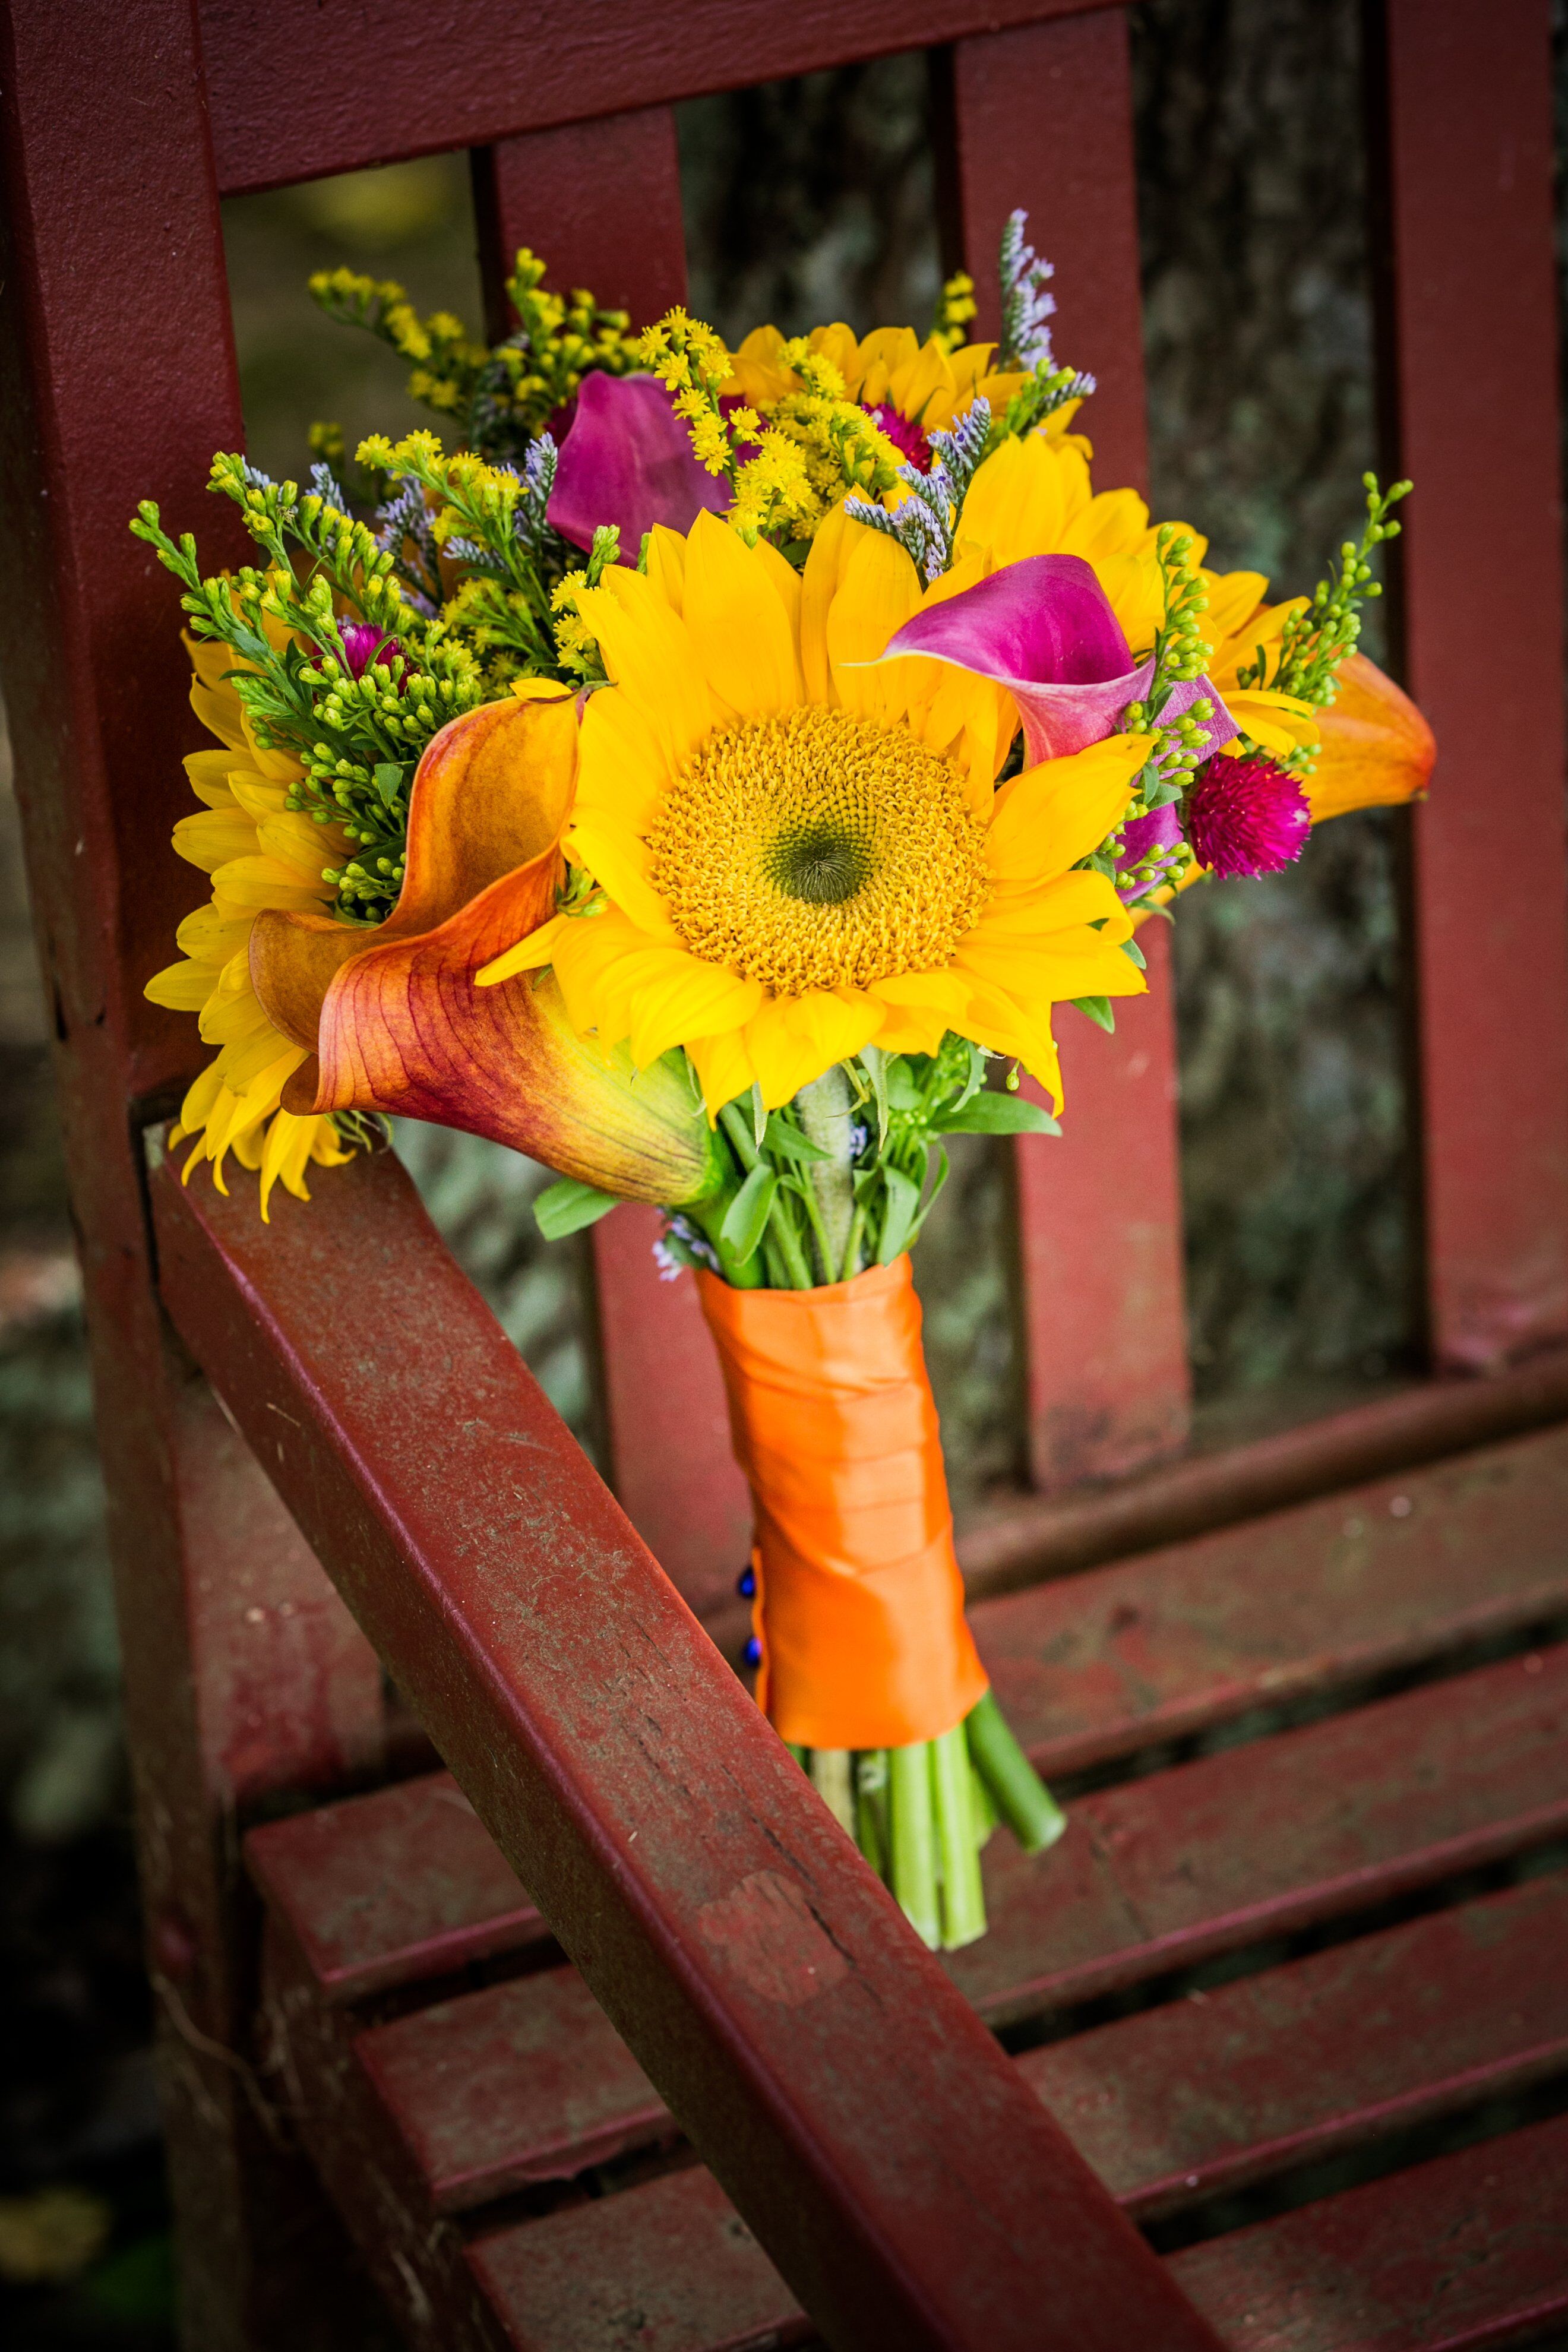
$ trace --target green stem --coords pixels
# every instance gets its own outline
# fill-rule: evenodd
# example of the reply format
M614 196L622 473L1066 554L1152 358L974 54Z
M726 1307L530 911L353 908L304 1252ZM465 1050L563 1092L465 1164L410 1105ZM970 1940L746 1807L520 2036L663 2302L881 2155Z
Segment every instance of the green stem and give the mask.
M929 1745L934 1810L942 1874L942 1942L946 1949L958 1949L985 1934L986 1917L971 1792L972 1775L964 1726L961 1723Z
M888 1750L892 1893L922 1939L932 1950L941 1947L942 1936L936 1871L936 1848L931 1796L931 1779L926 1742Z
M810 1755L809 1772L814 1785L830 1811L852 1838L857 1832L850 1752L847 1749L814 1749Z
M790 1212L790 1200L781 1188L775 1197L769 1223L768 1236L776 1245L788 1274L787 1287L802 1290L815 1287L814 1276L804 1243L795 1229Z
M1040 1852L1053 1843L1066 1827L1066 1819L1025 1755L989 1689L970 1713L965 1725L970 1754L1001 1815L1027 1853Z
M886 1879L889 1869L888 1833L888 1751L879 1749L860 1752L855 1759L857 1843L877 1874Z
M866 1221L864 1206L857 1203L851 1223L848 1239L837 1278L847 1282L860 1271L861 1243Z
M846 1260L854 1213L852 1098L847 1076L841 1066L836 1065L796 1094L795 1101L805 1136L829 1157L808 1163L805 1173L814 1194L825 1231L824 1277L831 1282L835 1269Z

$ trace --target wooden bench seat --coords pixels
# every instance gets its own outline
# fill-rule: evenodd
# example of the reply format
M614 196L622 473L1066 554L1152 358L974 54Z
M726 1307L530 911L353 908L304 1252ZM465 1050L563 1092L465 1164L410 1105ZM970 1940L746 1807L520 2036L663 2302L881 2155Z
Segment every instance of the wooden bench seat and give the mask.
M991 1934L947 1965L973 2004L1019 2048L1018 2069L1129 2211L1167 2222L1226 2192L1476 2108L1486 2098L1568 2078L1568 1643L1548 1638L1568 1608L1568 1432L1554 1430L1323 1499L1310 1507L975 1608L976 1633L1035 1749L1061 1769L1132 1759L1114 1783L1075 1800L1058 1847L1032 1861L999 1834L985 1855ZM390 2181L425 2223L405 2253L435 2308L468 2288L479 2339L561 2352L616 2352L633 2309L672 2352L794 2340L790 2298L509 1873L449 1777L438 1773L252 1832L246 1861L268 1906L267 2004L300 2127L374 2263ZM1543 2247L1531 2126L1418 2173L1373 2182L1174 2257L1184 2283L1237 2345L1361 2352L1335 2298L1302 2315L1310 2281L1353 2230L1397 2243L1417 2228L1423 2175L1477 2200L1464 2325L1512 2328L1529 2297L1568 2296L1568 2227L1555 2269ZM648 2274L661 2261L705 2282L700 2314L679 2302L650 2320ZM1230 1724L1214 1752L1146 1769L1152 1736ZM1086 2025L1076 2006L1138 1988L1151 2005ZM1332 1932L1325 1949L1280 1960L1278 1938L1310 1926ZM1321 1719L1281 1727L1256 1710L1308 1694ZM1456 1667L1455 1648L1485 1634L1510 1654ZM1394 1696L1366 1696L1370 1674L1423 1670ZM1428 1908L1384 1926L1388 1903L1425 1888ZM1191 1972L1228 1954L1244 1973L1204 1984ZM1514 1883L1478 1893L1472 1873L1497 1865ZM1387 2336L1390 2347L1450 2342L1420 2331Z

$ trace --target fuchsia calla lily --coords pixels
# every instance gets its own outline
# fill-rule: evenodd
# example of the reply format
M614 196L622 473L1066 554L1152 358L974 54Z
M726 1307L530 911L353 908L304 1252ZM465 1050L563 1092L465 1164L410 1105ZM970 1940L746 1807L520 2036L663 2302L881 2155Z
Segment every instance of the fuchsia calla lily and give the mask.
M1113 733L1121 712L1147 692L1153 675L1153 656L1135 666L1124 635L1089 562L1072 555L1041 554L1007 565L950 598L927 604L892 635L882 656L885 661L914 654L952 665L1002 686L1014 699L1023 721L1027 764L1072 754ZM1204 729L1205 757L1238 732L1213 684L1202 677L1176 685L1161 716L1178 717L1205 697L1214 704L1214 714Z
M548 506L548 520L563 537L584 550L591 547L596 525L614 525L619 529L622 560L636 564L644 534L658 524L684 533L702 510L722 514L733 495L728 478L710 473L696 458L687 424L675 413L670 394L653 375L616 376L594 372L584 376L578 390L576 414L561 446L554 486Z

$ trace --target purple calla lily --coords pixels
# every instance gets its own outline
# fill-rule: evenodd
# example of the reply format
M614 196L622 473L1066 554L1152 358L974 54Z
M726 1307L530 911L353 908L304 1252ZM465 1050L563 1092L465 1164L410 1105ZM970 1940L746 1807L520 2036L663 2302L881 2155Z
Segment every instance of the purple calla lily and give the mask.
M659 523L684 534L702 509L722 514L733 495L728 480L709 473L697 460L685 423L675 414L670 394L658 379L647 374L616 378L597 370L582 378L574 419L561 446L555 482L547 508L548 520L562 536L584 550L590 548L597 525L618 526L622 560L635 565L644 533Z
M1152 657L1134 667L1128 643L1090 564L1072 555L1045 553L1006 566L955 596L926 606L891 636L881 659L918 655L952 664L1004 686L1019 708L1029 764L1079 751L1113 733L1121 711L1146 694L1154 673ZM1205 757L1238 732L1213 685L1202 678L1175 685L1163 716L1178 716L1204 696L1213 702L1215 713L1205 730Z

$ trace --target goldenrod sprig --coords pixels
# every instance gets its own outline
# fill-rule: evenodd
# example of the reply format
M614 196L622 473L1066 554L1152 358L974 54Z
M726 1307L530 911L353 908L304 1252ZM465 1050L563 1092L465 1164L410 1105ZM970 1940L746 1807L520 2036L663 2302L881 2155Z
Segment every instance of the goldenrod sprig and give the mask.
M966 342L968 325L977 314L973 280L968 273L960 270L944 281L933 315L931 336L950 354Z

